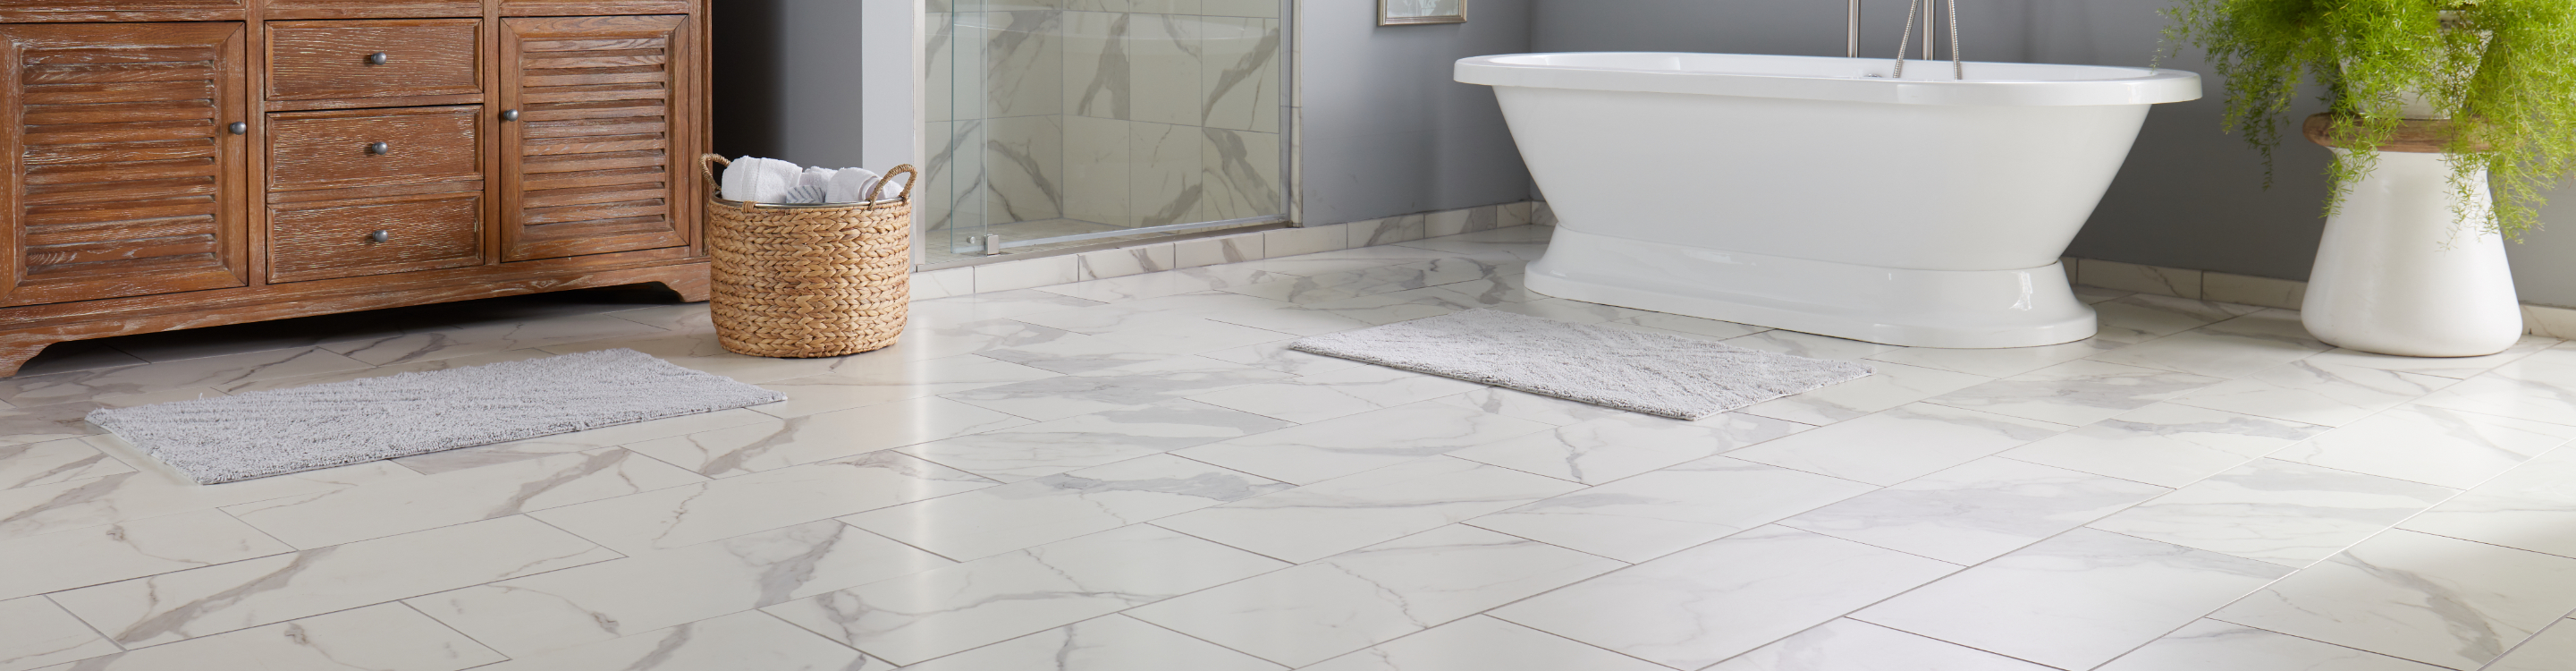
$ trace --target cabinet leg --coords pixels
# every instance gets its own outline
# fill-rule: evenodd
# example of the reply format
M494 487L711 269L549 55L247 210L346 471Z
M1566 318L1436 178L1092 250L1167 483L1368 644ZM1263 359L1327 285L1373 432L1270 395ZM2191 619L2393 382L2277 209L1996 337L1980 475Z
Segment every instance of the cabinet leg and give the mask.
M47 347L59 341L50 337L34 334L18 333L20 334L0 334L0 377L14 376L25 363L42 352Z

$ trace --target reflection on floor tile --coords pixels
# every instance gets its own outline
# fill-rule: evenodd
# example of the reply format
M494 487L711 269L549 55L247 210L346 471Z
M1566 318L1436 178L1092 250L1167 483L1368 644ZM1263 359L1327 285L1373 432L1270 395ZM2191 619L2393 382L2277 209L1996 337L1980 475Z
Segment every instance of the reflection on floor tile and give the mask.
M1738 655L1955 571L1954 565L1782 527L1764 527L1573 585L1493 611L1501 619L1679 669L1695 669Z
M1944 671L2049 671L2047 667L1854 620L1837 619L1718 664L1706 671L1843 671L1855 669L1938 669Z
M1031 634L1284 568L1283 563L1148 525L1138 525L922 573L903 580L888 581L802 599L763 609L771 614L893 663L909 664Z
M1931 399L1927 402L2063 424L2084 424L2099 421L2223 382L2218 378L2133 366L2087 360L2053 366L2029 373L1979 385Z
M1855 613L1855 619L2065 669L2086 669L2117 657L2291 572L2287 567L2088 529L2075 530Z
M2338 671L2438 671L2438 667L2225 622L2202 619L2103 666L2097 671L2276 671L2284 669L2330 669Z
M2457 383L2449 378L2308 360L2289 363L2195 392L2176 401L2181 404L2321 425L2339 427Z
M2400 530L2382 534L2212 614L2214 619L2465 671L2484 666L2576 608L2576 560Z
M2165 488L2006 459L1990 457L1837 503L1782 521L1782 525L1965 565L1978 564L2170 491Z
M2098 529L2295 567L2309 566L2455 495L2458 490L2271 459L2260 459L2089 525Z
M1033 634L906 667L904 671L988 671L1006 669L1036 669L1144 671L1281 671L1287 668L1121 615L1111 615Z
M2323 427L2171 404L2156 404L2007 451L2001 456L2168 487L2183 487L2326 431Z
M1720 457L1716 457L1657 471L1473 519L1469 524L1630 562L1642 562L1760 526L1868 491L1869 486L1798 471Z
M1619 568L1626 564L1548 545L1465 526L1449 526L1128 611L1136 618L1293 667L1300 667L1458 619Z
M2070 430L2070 426L1938 405L1913 404L1851 421L1793 435L1730 453L1732 457L1885 486L1896 484Z

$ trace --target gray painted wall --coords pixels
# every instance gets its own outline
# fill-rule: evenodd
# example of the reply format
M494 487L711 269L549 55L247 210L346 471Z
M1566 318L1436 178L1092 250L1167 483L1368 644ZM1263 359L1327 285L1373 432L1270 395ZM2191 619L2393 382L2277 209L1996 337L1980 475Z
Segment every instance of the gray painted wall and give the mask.
M916 0L722 0L712 5L715 148L722 155L778 158L807 165L883 169L912 160L915 120L909 100L914 80L911 38Z
M1532 17L1539 0L1474 0L1468 24L1377 27L1377 0L1302 0L1301 41L1302 187L1303 223L1321 225L1524 200L1531 196L1529 179L1490 89L1453 82L1451 65L1462 57L1532 51Z
M2075 256L2289 279L2306 279L2321 232L2326 150L2300 141L2281 150L2273 188L2264 190L2261 157L2234 136L2221 134L2223 83L2211 78L2203 101L2162 106L2153 113L2129 161L2070 254ZM1843 53L1843 3L1826 0L1537 0L1534 45L1537 51L1680 51L1831 55ZM2161 0L1964 0L1960 9L1966 56L1974 60L2145 66L2158 49ZM2571 203L2550 210L2560 229L2531 236L2512 251L2524 301L2576 306L2576 223L2576 189L2560 194ZM1866 0L1864 56L1892 56L1905 6L1900 0ZM2207 73L2196 51L2166 60L2168 67ZM1861 176L1892 169L1871 166Z

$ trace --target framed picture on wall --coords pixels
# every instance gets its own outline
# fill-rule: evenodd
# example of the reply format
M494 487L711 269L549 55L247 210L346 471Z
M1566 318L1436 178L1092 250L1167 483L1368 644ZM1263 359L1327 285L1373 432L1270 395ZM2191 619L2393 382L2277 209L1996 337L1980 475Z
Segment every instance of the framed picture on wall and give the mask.
M1463 23L1467 21L1467 0L1380 0L1380 26Z

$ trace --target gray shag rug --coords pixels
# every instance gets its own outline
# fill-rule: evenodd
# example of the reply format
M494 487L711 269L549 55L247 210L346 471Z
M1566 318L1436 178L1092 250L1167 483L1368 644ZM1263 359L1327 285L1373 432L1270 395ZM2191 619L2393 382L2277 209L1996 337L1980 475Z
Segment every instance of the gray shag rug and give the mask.
M1684 420L1696 420L1773 399L1851 381L1873 374L1873 369L1858 364L1785 355L1713 342L1565 322L1483 309L1298 340L1291 349L1470 381L1619 409Z
M684 368L633 350L617 349L436 371L414 373L93 412L87 418L204 484L216 484L782 401L784 394L715 375Z

